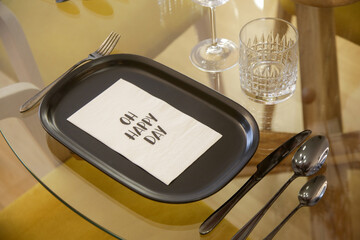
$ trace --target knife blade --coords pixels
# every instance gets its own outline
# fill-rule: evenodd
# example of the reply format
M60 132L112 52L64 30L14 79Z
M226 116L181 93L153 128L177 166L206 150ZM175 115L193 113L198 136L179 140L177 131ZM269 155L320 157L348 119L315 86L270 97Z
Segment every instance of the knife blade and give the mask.
M257 165L257 170L237 192L228 200L206 219L201 225L199 229L200 234L206 234L213 230L236 204L249 190L253 187L268 173L276 166L287 156L295 149L311 134L312 130L304 130L291 138L281 145Z

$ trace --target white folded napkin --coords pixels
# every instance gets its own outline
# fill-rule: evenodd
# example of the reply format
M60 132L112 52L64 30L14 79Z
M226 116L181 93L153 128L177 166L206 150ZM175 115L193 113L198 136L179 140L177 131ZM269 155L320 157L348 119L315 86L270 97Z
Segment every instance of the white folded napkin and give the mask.
M162 100L155 97L138 87L122 79L120 79L68 118L69 121L106 145L110 148L119 153L163 182L168 185L217 141L223 136L205 125L191 117L183 113Z

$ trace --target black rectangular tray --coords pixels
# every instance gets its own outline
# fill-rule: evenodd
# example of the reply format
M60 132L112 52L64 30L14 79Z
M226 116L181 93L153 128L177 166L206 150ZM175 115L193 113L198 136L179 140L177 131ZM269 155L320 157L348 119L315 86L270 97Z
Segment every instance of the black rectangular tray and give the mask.
M140 194L151 199L164 202L177 203L191 202L202 199L218 191L236 176L248 162L256 151L259 140L259 132L257 124L251 114L238 104L207 87L165 66L150 59L136 55L118 54L97 59L82 66L71 73L56 85L46 96L40 105L40 118L43 126L48 133L72 151L114 179ZM165 101L174 107L222 134L222 138L209 149L169 185L163 183L121 155L69 122L67 118L121 78L130 82L146 91L152 95Z

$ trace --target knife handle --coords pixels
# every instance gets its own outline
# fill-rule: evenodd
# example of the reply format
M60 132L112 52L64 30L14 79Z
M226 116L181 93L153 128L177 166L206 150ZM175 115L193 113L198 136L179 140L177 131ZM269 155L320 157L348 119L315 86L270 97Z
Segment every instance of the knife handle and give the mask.
M199 229L200 234L206 234L213 230L221 221L227 214L236 204L255 184L259 182L260 179L257 179L253 174L248 180L237 192L220 207L207 218L201 225Z

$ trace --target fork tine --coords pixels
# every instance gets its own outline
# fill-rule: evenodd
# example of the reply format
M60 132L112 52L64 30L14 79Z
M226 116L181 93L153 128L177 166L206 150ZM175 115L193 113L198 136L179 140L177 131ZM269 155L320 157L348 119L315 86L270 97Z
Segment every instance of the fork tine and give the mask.
M109 55L113 50L117 44L120 38L120 35L117 34L115 38L109 43L108 47L105 52L104 55Z
M116 37L117 33L113 32L111 33L113 34L109 35L109 36L104 43L104 45L96 51L100 54L103 55L105 55L103 54L107 51L106 50L111 43L114 39Z
M119 36L116 32L107 42L104 46L98 53L104 56L107 55L112 51L116 44L119 39Z
M108 42L116 33L112 31L102 43L96 51L96 52L100 52L107 44Z

